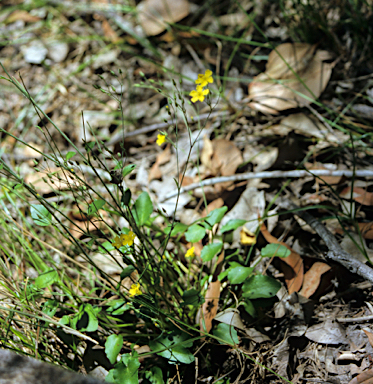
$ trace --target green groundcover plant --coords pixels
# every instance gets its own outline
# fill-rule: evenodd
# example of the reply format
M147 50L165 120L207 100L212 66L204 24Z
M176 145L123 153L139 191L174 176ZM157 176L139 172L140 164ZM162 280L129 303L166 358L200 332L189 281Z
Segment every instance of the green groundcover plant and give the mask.
M177 221L155 206L148 192L144 191L136 196L123 182L134 171L136 164L128 164L123 153L113 153L98 139L83 143L84 150L77 147L48 117L19 82L8 74L0 78L9 82L30 100L36 111L55 130L69 142L71 150L65 154L60 151L46 126L37 127L44 136L49 148L45 153L33 147L41 155L34 163L34 168L59 198L53 201L42 196L34 185L25 181L20 172L4 160L0 161L1 221L5 234L0 248L7 261L1 261L2 290L8 300L1 305L1 322L6 325L2 332L3 346L65 364L60 355L52 346L50 329L57 335L66 352L72 353L74 362L81 359L82 351L89 343L104 348L108 374L105 381L118 384L140 382L163 383L177 374L179 368L196 362L208 349L207 345L224 345L245 354L239 347L241 331L228 322L215 324L211 332L206 332L205 315L201 310L209 284L217 279L223 283L223 294L218 309L240 308L253 320L257 315L257 304L273 305L276 294L282 285L277 280L256 270L257 262L249 264L252 247L245 254L232 247L231 233L247 222L242 218L236 218L221 226L221 221L228 210L226 206L216 209L189 225ZM160 84L143 77L143 81L137 85L164 94L168 101L167 109L170 119L180 112L186 124L190 140L188 159L195 144L188 121L182 82L178 85L173 80L174 94L168 94ZM195 80L196 88L190 92L191 103L206 102L212 113L218 93L209 87L214 81L211 70L207 70ZM116 262L120 258L123 267L117 280L103 270L93 257L97 252ZM178 145L177 118L171 131L160 131L156 144L171 143L176 149ZM261 257L286 257L291 252L281 245L271 244L261 250ZM87 223L86 230L78 228L68 213L73 203ZM199 262L195 256L195 244L204 243ZM186 168L177 172L183 176L175 181L175 187L179 192ZM101 91L116 97L110 87L97 86ZM23 145L30 146L19 137L2 130ZM24 275L24 267L35 271L32 277ZM224 268L219 267L218 256L224 254ZM12 278L15 273L25 277L20 282ZM71 228L78 230L83 235L78 238ZM83 176L88 167L93 177ZM63 192L56 187L63 182L65 187ZM121 71L111 74L120 79ZM51 164L60 171L50 171ZM126 223L118 229L118 221ZM198 324L198 316L202 321L202 328Z

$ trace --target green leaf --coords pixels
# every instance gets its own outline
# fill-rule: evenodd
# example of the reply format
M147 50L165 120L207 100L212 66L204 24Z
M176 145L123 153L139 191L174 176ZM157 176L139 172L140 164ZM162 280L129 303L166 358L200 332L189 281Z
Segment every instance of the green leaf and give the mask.
M39 225L40 226L47 226L51 224L51 218L52 216L48 209L43 206L44 205L36 204L31 204L30 210L32 219L34 220L35 224Z
M206 229L197 224L193 224L195 225L190 226L185 234L185 237L187 241L193 243L197 242L202 239L205 235L206 231Z
M90 304L86 304L80 306L77 314L71 319L70 323L73 328L81 331L92 332L96 331L98 328L98 320L97 316L101 309L100 307L94 307Z
M220 222L224 216L228 209L228 207L224 206L220 208L218 208L210 212L205 218L206 223L208 223L211 227L216 224Z
M231 219L233 220L229 220L220 230L221 233L223 233L234 230L241 226L242 226L247 222L246 220L238 219Z
M114 316L118 316L122 314L131 308L129 304L127 303L122 299L116 299L118 300L113 300L108 303L109 306L106 311Z
M48 301L44 302L42 312L48 316L51 317L53 317L57 311L59 307L59 303L55 300L46 300Z
M72 157L77 153L73 151L69 151L66 155L66 160L68 160L72 158Z
M223 342L219 340L219 343L222 344L236 345L239 344L239 339L236 331L233 326L230 325L225 323L219 323L216 328L216 329L213 330L213 335L220 338L221 339L225 341Z
M255 308L251 301L247 299L243 305L244 308L249 315L255 318L256 316L257 318L257 313Z
M94 214L95 213L105 205L105 200L101 199L96 199L98 200L94 200L90 205L89 203L87 214L90 215Z
M150 216L153 211L153 205L150 198L148 193L144 191L140 195L137 199L132 210L133 215L135 219L137 225L140 226L144 225L146 221L150 218Z
M128 206L131 200L131 195L132 195L130 190L131 189L127 188L121 197L121 201L122 205L127 206Z
M138 384L138 368L141 367L137 357L133 357L129 354L123 354L122 357L121 362L115 365L114 369L110 370L108 377L104 380L117 384Z
M122 171L122 173L123 177L124 177L131 173L136 167L136 165L135 164L132 164L125 166Z
M91 151L96 144L96 142L94 141L90 142L87 143L86 141L84 144L84 146L88 154Z
M254 275L249 278L242 286L243 293L243 297L250 299L265 298L269 298L275 296L278 291L281 287L281 284L275 279L268 276L260 275Z
M255 268L249 267L245 267L240 264L236 262L229 262L230 266L228 269L228 278L232 285L233 284L240 284L246 280L252 273L254 269Z
M288 257L291 253L291 252L288 248L283 245L279 244L269 244L267 245L261 249L261 256L264 257L269 257L271 258L275 256L283 258Z
M149 342L149 346L154 352L163 357L167 359L170 364L176 364L180 363L189 364L195 361L194 356L187 348L193 345L192 341L187 340L188 336L184 333L176 332L177 331L159 337L155 340Z
M110 252L111 251L115 250L115 247L113 246L111 242L107 241L105 241L105 242L100 245L105 249L105 250ZM100 246L99 251L99 252L104 253L106 253Z
M36 286L41 289L45 288L55 283L59 279L58 276L58 272L53 269L41 274L36 278L35 283Z
M220 252L223 246L223 243L219 242L218 243L214 243L204 246L201 252L201 257L203 262L207 262L211 260L216 254Z
M184 292L182 296L183 300L185 300L181 303L181 307L182 306L188 305L199 306L204 303L205 300L204 299L202 295L195 289L191 289L189 290Z
M131 273L135 271L137 269L134 266L130 265L129 266L123 269L120 275L120 279L122 280L127 277L131 275Z
M164 231L167 234L169 234L170 232L171 231L171 234L170 236L175 236L179 233L185 232L187 230L188 226L184 224L180 223L176 223L173 228L172 231L171 230L171 225L167 226Z
M152 369L146 371L145 374L145 378L152 384L164 384L163 375L161 368L155 366L151 368Z
M107 339L105 343L105 351L106 355L111 363L113 364L117 361L117 357L123 345L123 336L121 335L111 334Z

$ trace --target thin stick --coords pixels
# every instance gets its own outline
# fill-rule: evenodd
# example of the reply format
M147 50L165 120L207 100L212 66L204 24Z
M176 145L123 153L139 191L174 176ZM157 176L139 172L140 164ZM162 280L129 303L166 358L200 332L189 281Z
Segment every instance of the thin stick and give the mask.
M276 178L298 178L308 176L344 176L349 178L352 177L373 177L373 171L369 170L356 170L352 171L348 170L333 170L333 171L322 169L320 170L311 170L276 171L252 172L227 176L216 177L203 180L197 183L194 183L180 189L180 193L184 193L195 189L201 187L212 185L229 181L238 181L261 178L265 179ZM174 191L165 196L163 202L175 196L179 193L178 191Z
M329 250L325 255L325 258L336 262L342 265L350 271L350 272L355 273L367 280L373 283L373 268L357 259L352 255L344 250L342 248L332 233L320 222L306 211L301 211L299 207L290 201L286 200L281 203L281 207L290 210L296 210L295 214L304 220L309 225L312 227L325 243Z

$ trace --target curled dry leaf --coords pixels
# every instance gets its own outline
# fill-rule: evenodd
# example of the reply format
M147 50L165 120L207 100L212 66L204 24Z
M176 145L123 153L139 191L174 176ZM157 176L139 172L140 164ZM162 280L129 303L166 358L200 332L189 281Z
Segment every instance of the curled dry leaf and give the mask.
M369 192L362 188L358 187L354 187L352 192L351 187L347 187L342 191L340 195L342 198L349 199L352 197L353 200L363 205L369 206L373 206L373 193Z
M212 321L217 314L219 297L220 297L220 291L221 283L218 279L217 281L210 282L205 297L205 301L202 306L201 310L202 312L200 318L200 331L203 332L207 332L207 333L211 330L212 326Z
M201 162L210 172L212 176L227 176L234 175L238 167L243 161L242 153L233 142L225 139L209 140L206 136L203 138L204 144L201 156Z
M13 12L6 18L5 23L11 23L21 20L28 23L32 23L41 20L41 18L37 16L32 15L28 12L24 10L17 10Z
M167 23L174 23L179 21L186 17L189 13L189 2L186 0L144 0L137 7L139 14L139 21L147 36L154 36L159 34L167 28Z
M373 240L373 222L370 222L366 223L358 223L359 227L359 228L364 239L366 239Z
M314 294L318 287L321 279L321 275L330 270L330 266L324 263L320 262L315 262L312 266L304 275L303 287L299 293L304 297L308 298Z
M319 50L315 52L315 45L300 43L286 43L280 45L270 53L265 72L258 75L249 86L250 107L263 113L278 114L280 111L310 104L314 98L318 98L325 88L329 80L334 64L326 63L323 61L331 58L328 52Z
M372 384L373 374L373 370L371 369L368 370L361 373L351 380L348 384Z

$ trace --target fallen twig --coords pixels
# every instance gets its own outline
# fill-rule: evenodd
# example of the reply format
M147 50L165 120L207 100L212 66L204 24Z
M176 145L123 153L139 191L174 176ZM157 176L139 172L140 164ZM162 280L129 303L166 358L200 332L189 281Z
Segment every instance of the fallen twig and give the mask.
M238 174L230 176L223 176L202 180L198 183L194 183L180 189L180 194L193 190L197 188L212 185L229 181L238 181L261 178L265 179L268 178L298 178L308 176L330 176L361 177L373 177L373 171L369 170L356 170L352 171L348 170L333 170L333 171L322 169L320 170L304 170L282 171L275 171L253 172ZM165 201L173 197L178 195L179 191L173 191L166 196L163 201Z
M281 207L290 210L296 210L295 214L305 221L309 225L313 228L326 244L329 250L326 254L324 258L337 262L347 268L350 272L355 273L367 280L373 283L373 270L370 266L365 264L358 260L352 255L344 250L342 248L332 233L321 223L315 218L307 212L300 210L300 207L287 200L281 203Z

